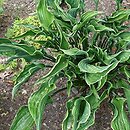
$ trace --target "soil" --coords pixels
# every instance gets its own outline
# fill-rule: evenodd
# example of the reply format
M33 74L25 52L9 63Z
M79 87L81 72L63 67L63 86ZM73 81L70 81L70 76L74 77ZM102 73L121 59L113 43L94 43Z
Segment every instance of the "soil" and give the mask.
M10 125L12 120L18 109L21 105L25 105L27 104L27 100L30 95L34 90L33 85L36 80L43 75L44 75L43 72L39 71L34 76L30 78L29 82L25 83L19 93L15 99L16 100L12 100L11 93L13 86L14 82L13 84L12 78L14 74L14 71L12 74L12 70L8 70L5 72L0 72L0 130L9 130ZM4 33L6 32L7 27L11 26L12 23L14 19L18 17L22 17L22 18L26 17L35 10L35 4L33 0L10 0L7 2L5 2L4 6L5 12L3 16L1 16L0 20L2 24L0 26L0 30L1 32L0 37L4 37ZM64 117L66 109L65 107L65 103L68 99L65 91L54 96L54 102L52 105L48 105L44 113L43 120L42 130L61 130L61 123ZM112 118L112 115L111 110L107 104L109 103L107 101L101 105L101 107L96 114L96 121L95 125L91 128L88 130L111 130L110 126L110 122ZM99 11L100 10L104 12L108 15L110 15L113 9L114 11L115 7L115 3L111 0L101 0L99 7ZM86 0L86 10L94 9L94 3L90 0ZM63 86L65 84L65 80L61 79L58 83L57 87L59 88ZM0 57L0 61L2 61L2 57Z

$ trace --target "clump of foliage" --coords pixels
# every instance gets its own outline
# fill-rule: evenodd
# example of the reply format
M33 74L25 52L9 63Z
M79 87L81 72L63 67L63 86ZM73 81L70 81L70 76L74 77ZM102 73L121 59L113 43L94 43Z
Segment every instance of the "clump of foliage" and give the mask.
M47 67L51 68L50 72L36 82L36 84L41 84L37 90L29 97L27 106L22 106L18 111L9 130L31 130L35 123L36 127L36 130L40 130L45 106L53 99L53 95L58 92L56 85L57 80L62 77L67 77L66 90L69 97L71 94L71 89L75 87L79 93L69 100L66 105L67 111L62 124L62 130L86 130L94 124L95 120L95 112L99 109L102 102L107 99L113 110L113 118L111 122L111 128L114 130L130 130L130 125L125 108L126 104L128 107L128 111L130 111L130 99L129 101L130 93L130 36L129 27L124 23L130 19L130 10L120 10L120 0L116 0L117 4L117 10L110 16L104 16L103 18L97 17L104 13L97 11L92 11L84 12L84 0L65 0L63 5L61 0L48 1L46 0L39 0L37 11L38 16L41 23L40 27L29 30L22 35L18 37L23 39L19 42L6 39L0 39L0 53L9 52L12 54L10 60L21 58L25 59L28 64L25 67L21 73L17 77L12 93L13 99L23 83L27 82L30 77L37 71L41 69L44 71ZM44 36L48 39L38 42L41 46L40 48L30 45L28 41L24 40L28 36L35 37L40 36ZM52 62L52 65L49 65L45 62L44 64L39 62L39 59L47 60ZM46 51L51 48L52 52L57 52L54 56ZM98 5L98 0L94 2ZM120 90L124 94L120 95Z
M15 70L15 69L17 66L16 62L17 63L16 61L12 61L7 64L3 63L4 64L0 64L0 72L2 72L6 70L7 69Z
M31 29L35 28L40 27L40 21L38 19L37 15L33 15L26 18L22 19L21 18L17 18L14 22L12 27L8 28L6 35L7 38L14 38L19 36L20 35L21 35L27 31L29 31Z
M5 36L10 39L17 39L21 40L23 37L20 38L19 36L23 35L23 34L31 29L32 30L35 32L37 32L36 29L39 31L38 29L40 26L40 22L37 16L38 15L33 15L31 16L30 16L26 18L23 19L19 18L14 21L13 26L12 26L9 28L8 28L6 33ZM40 44L36 41L46 40L46 37L44 36L40 36L42 35L35 37L37 36L29 36L31 35L24 37L24 41L26 41L30 43L30 44L35 46L36 48L40 48Z

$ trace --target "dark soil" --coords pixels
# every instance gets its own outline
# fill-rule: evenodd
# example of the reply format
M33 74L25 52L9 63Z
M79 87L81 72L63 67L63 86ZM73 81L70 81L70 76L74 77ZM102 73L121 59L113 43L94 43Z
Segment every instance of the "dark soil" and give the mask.
M12 120L18 109L21 105L23 105L27 104L27 100L30 95L35 89L35 86L34 88L32 87L34 83L39 77L43 75L44 74L40 71L33 76L29 81L28 83L24 84L22 88L19 93L15 99L16 100L12 100L11 93L13 86L13 80L12 82L11 78L13 75L12 70L8 70L5 72L0 72L0 130L9 130L10 125ZM0 33L1 31L0 37L4 37L4 33L6 32L6 28L10 26L11 26L13 20L18 17L26 17L31 13L34 11L35 7L33 0L8 0L10 1L6 2L4 8L5 8L5 12L3 16L0 16L0 24L1 22L0 29ZM43 120L43 125L42 130L61 130L61 123L64 117L66 109L65 107L65 103L68 99L66 95L66 92L60 92L60 93L54 96L54 102L52 105L48 105L44 113ZM108 105L107 101L101 105L101 109L99 109L96 115L96 122L94 126L88 130L111 130L110 126L110 122L112 118L112 115L111 110ZM99 7L99 10L101 10L107 14L109 15L115 8L115 3L111 0L101 0ZM86 10L94 9L94 3L90 0L86 0ZM58 84L57 87L59 88L61 87L65 84L65 80L61 79Z

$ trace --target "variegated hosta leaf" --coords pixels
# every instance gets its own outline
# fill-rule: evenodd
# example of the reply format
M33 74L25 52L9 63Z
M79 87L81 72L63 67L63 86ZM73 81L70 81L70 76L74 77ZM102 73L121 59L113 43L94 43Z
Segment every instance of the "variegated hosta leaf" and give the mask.
M47 0L39 0L39 3L37 9L38 16L41 23L43 27L47 30L48 30L49 26L53 23L54 19L54 15L48 10L47 4Z
M95 11L87 11L89 12L85 12L81 17L81 20L79 24L77 24L73 27L73 31L76 31L80 29L84 26L86 25L86 23L90 21L90 19L98 15L99 14L101 14L101 12Z
M7 43L13 43L8 39L4 38L0 38L0 44Z
M112 62L115 58L116 59L121 63L128 61L130 58L130 49L126 50L124 50L117 53L113 55L106 55L105 58L104 63L109 64L107 63L111 63L111 60Z
M60 48L63 49L68 49L69 47L69 42L68 42L66 37L65 34L62 29L58 23L56 23L56 26L60 34Z
M85 75L85 80L88 85L90 85L95 83L99 81L104 77L117 66L119 62L117 61L116 61L111 64L107 66L101 66L103 67L91 65L90 64L86 64L86 61L84 60L82 60L78 65L80 69L82 72L86 72Z
M114 104L113 113L114 111L114 116L111 123L111 126L113 130L130 130L130 123L128 119L125 111L124 108L125 99L123 98L114 98L112 101L113 106Z
M118 56L117 54L116 59L120 61L120 63L127 62L125 61L129 60L130 56L130 49L128 50L122 51Z
M100 105L100 103L98 99L92 94L88 96L87 95L86 99L90 105L91 111L91 113L87 121L82 124L77 130L86 130L94 124L95 120L95 113Z
M35 49L35 47L24 44L12 43L8 43L4 44L0 44L0 53L7 52L13 52L16 54L11 56L12 60L18 58L24 58L25 60L29 62L35 59L43 59L43 53L40 51Z
M65 74L67 78L66 89L67 87L67 93L69 97L71 93L71 89L73 85L73 82L72 82L76 75L75 74L73 71L66 71Z
M41 129L42 120L43 116L43 114L46 104L47 104L49 95L56 87L54 84L50 84L50 83L51 82L47 81L43 83L39 89L40 90L38 90L31 95L28 101L28 107L32 117L33 117L34 120L36 125L36 129L39 130Z
M27 82L30 77L37 71L40 69L43 69L45 66L42 64L35 64L31 63L33 64L29 64L25 66L24 70L20 73L15 81L15 85L14 85L12 93L12 94L13 99L18 90L21 86L23 83Z
M80 70L76 64L70 61L68 61L70 66L73 68L74 68L75 71L73 72L76 74L81 74Z
M99 91L105 84L107 80L107 76L103 77L98 83L97 91L98 90Z
M130 32L121 32L117 34L116 33L115 37L119 37L125 41L130 42Z
M98 99L100 99L99 93L97 92L97 88L93 85L90 86L92 93L93 91L94 96Z
M122 10L118 11L115 13L114 14L114 15L109 17L108 20L108 22L112 23L115 22L120 22L128 20L130 14L130 10L129 9L127 10Z
M65 0L67 3L69 7L68 12L71 16L76 18L78 11L82 10L84 6L83 7L84 4L82 0Z
M124 69L124 71L127 77L130 78L130 68L127 67L129 66L125 66Z
M64 69L68 66L68 62L66 57L64 55L60 55L62 56L59 56L59 58L57 62L52 68L49 72L49 73L39 80L38 79L38 83L42 82L47 78L53 76L57 74L62 70Z
M6 51L10 50L14 51L13 50L17 52L19 53L17 54L22 53L24 53L30 55L31 55L35 52L35 48L33 46L29 46L24 44L10 43L5 43L7 44L0 44L0 53L1 51L5 51L8 50Z
M99 107L101 102L96 98L94 94L90 94L90 95L85 97L85 98L88 102L90 104L91 112L90 117L89 115L88 121L87 119L85 123L84 121L84 123L80 125L80 128L79 126L77 130L86 130L94 124L95 120L95 113Z
M88 11L84 13L83 13L81 17L81 21L83 22L87 22L92 18L97 15L102 13L103 12L95 11Z
M86 60L83 59L83 60L79 62L78 67L79 67L81 72L94 73L101 73L109 69L114 63L111 64L107 66L97 66L86 63Z
M29 111L27 106L23 106L18 110L17 114L16 114L14 119L11 125L10 130L32 130L34 123L34 121Z
M94 20L92 21L91 21L89 26L88 27L89 30L92 31L97 32L106 31L110 31L111 33L111 31L114 32L115 32L114 29L111 28L106 26L99 23Z
M65 50L61 49L64 53L65 54L70 56L83 55L87 55L87 52L79 49L77 48L73 48L71 49Z
M118 10L119 10L123 1L124 0L114 0L116 1L117 9Z
M84 98L85 97L76 98L68 101L67 104L67 111L66 116L63 122L62 129L65 130L87 130L88 128L94 124L95 118L95 113L98 108L100 103L99 102L97 98L96 100L96 98L93 94L91 95L90 95Z
M71 90L73 84L72 81L68 80L67 85L66 83L67 88L67 92L68 96L70 96Z
M119 89L120 88L123 88L124 90L125 95L126 99L126 100L128 107L129 113L130 111L130 85L127 81L121 80L120 80L118 84Z
M72 108L74 104L75 99L71 100L73 99L69 100L66 104L67 111L64 119L62 125L62 130L70 130L72 127L73 120L73 116L71 112L72 112Z
M61 49L68 49L69 47L70 46L68 40L67 42L67 38L63 32L61 34L61 39L62 37L61 42Z
M112 83L108 81L108 88L107 95L109 95L111 91L114 87Z
M54 1L50 0L52 1L48 1L49 5L50 6L54 9L53 12L53 13L56 17L57 19L56 20L60 17L59 23L61 21L63 21L64 24L68 22L70 24L77 22L76 18L72 16L68 11L66 14L66 10L65 12L63 8L62 10L61 4L65 2L64 0L64 2L60 0L52 0ZM68 1L70 2L72 0ZM68 4L67 2L66 4Z
M65 119L64 118L62 129L65 130L75 130L79 127L80 127L81 124L85 123L88 119L90 115L91 111L90 113L90 107L89 103L84 99L86 98L81 97L77 99L69 100L67 103L67 113Z

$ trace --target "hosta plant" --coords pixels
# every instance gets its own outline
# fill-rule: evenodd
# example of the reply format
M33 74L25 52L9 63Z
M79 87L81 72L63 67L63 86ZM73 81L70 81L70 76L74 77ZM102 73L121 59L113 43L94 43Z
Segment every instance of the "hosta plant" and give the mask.
M86 130L94 124L96 111L100 108L102 102L107 100L112 108L113 114L113 118L111 122L111 128L114 130L130 130L130 122L127 116L130 109L130 99L129 101L130 93L130 35L128 22L130 17L130 10L120 10L120 5L121 1L117 0L117 8L115 12L113 12L111 16L105 16L104 12L94 11L89 11L85 12L84 7L84 0L65 0L64 3L60 0L39 0L37 8L37 12L41 25L37 28L30 29L22 35L16 38L16 40L0 39L0 53L4 55L11 55L9 61L19 58L22 58L26 60L27 64L17 78L12 93L13 99L23 83L27 82L32 75L40 69L44 71L46 68L50 68L50 71L36 82L36 85L39 86L35 92L29 97L27 106L22 106L18 111L9 130L29 130L33 129L35 123L36 130L41 130L44 109L48 103L51 103L54 94L66 88L67 95L72 98L66 102L66 114L62 124L62 130ZM42 46L40 48L30 45L28 41L24 40L27 36L36 37L43 36L47 39L45 40L36 41ZM66 84L63 89L57 88L56 84L59 78L63 78L64 76L66 80ZM72 88L77 90L78 94L74 96L70 96ZM40 63L41 60L47 61L51 64L47 64L48 62ZM49 53L48 49L53 52ZM99 2L95 0L95 4ZM17 39L22 38L20 41Z

